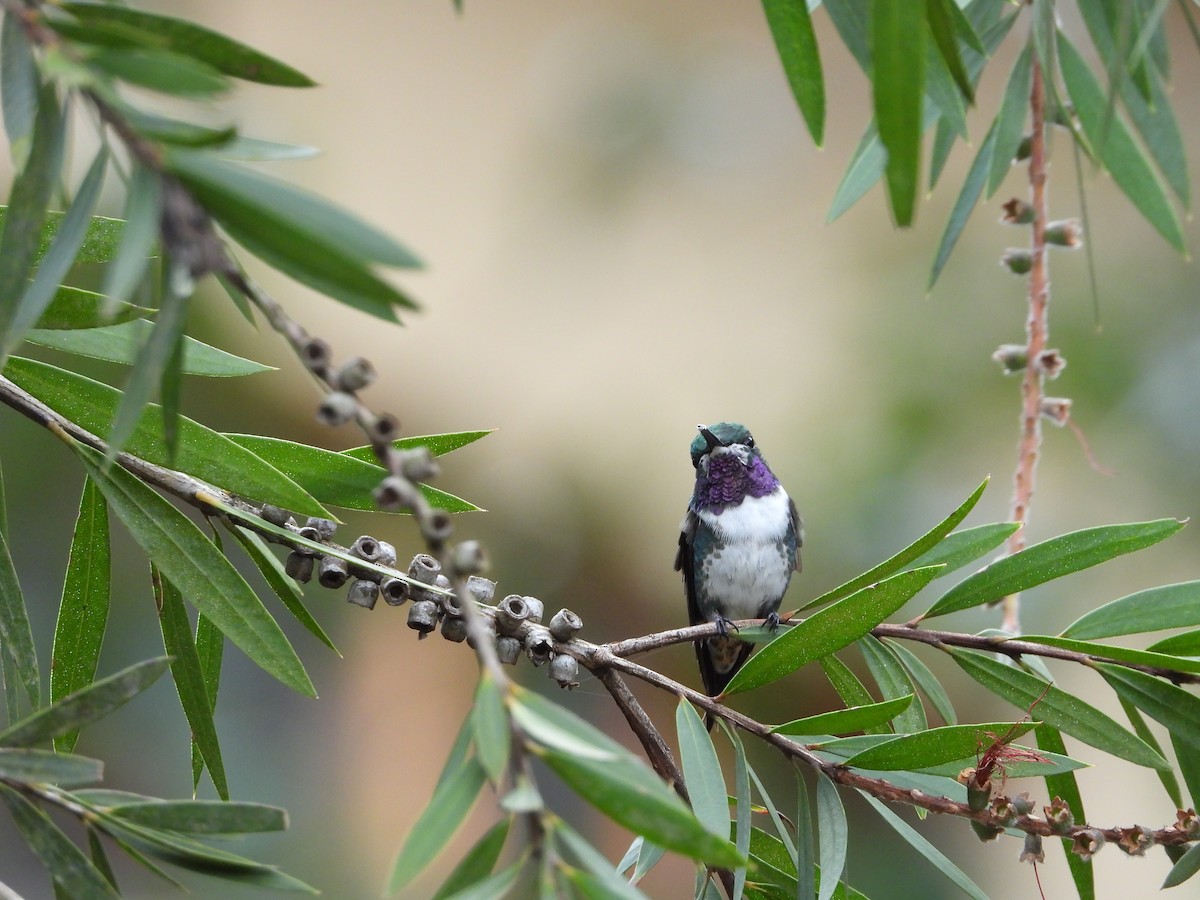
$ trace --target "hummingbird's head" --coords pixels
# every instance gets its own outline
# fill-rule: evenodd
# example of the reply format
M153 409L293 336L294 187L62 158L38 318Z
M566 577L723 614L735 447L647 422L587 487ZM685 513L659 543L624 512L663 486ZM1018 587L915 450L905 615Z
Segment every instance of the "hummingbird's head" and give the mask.
M732 456L745 466L749 466L754 456L758 455L752 435L742 424L722 422L711 426L698 425L699 432L692 442L690 448L692 461L695 468L707 470L710 459L717 456Z

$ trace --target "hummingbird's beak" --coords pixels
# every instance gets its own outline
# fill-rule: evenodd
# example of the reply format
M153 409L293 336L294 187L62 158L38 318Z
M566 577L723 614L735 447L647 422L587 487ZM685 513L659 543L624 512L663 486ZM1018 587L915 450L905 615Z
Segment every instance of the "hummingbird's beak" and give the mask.
M699 432L704 437L707 444L707 448L710 452L717 447L724 446L720 439L704 425L697 425Z

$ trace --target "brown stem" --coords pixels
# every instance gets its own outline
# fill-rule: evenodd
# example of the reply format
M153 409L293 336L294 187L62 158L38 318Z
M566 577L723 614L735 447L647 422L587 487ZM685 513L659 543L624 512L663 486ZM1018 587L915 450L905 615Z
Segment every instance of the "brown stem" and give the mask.
M691 801L682 775L667 744L649 716L618 673L611 669L602 669L595 673L611 695L628 722L631 729L642 745L647 757L657 774L672 785L678 795L687 803Z
M1031 266L1028 278L1028 302L1026 362L1022 384L1022 404L1021 427L1010 520L1027 524L1034 489L1037 462L1041 443L1041 412L1044 380L1038 361L1047 344L1049 287L1047 247L1046 243L1047 205L1046 187L1047 177L1045 107L1046 95L1042 69L1035 55L1032 62L1032 82L1030 100L1032 134L1028 170L1034 216L1032 227ZM1020 632L1019 593L1004 598L1002 628L1013 635ZM1024 549L1026 529L1021 527L1008 540L1009 554Z

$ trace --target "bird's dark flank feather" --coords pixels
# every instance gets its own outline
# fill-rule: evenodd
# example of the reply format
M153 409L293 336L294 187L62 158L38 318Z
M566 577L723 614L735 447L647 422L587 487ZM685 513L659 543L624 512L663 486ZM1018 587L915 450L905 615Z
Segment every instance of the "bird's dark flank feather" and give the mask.
M718 696L751 654L754 646L727 633L732 619L763 618L773 623L793 571L800 570L801 523L794 505L759 453L749 432L741 425L721 423L707 428L702 426L690 449L696 472L695 490L682 523L675 568L683 573L690 624L716 622L723 634L695 645L705 693Z

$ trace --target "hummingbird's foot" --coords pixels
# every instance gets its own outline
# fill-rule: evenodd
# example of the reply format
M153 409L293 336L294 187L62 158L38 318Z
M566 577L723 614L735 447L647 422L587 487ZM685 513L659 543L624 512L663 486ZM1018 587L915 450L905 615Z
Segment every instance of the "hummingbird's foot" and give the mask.
M719 616L715 620L719 636L723 638L727 637L730 627L735 631L739 631L737 625L731 620L723 616Z
M768 631L774 633L778 628L780 624L780 618L777 612L771 611L764 619L764 624Z

